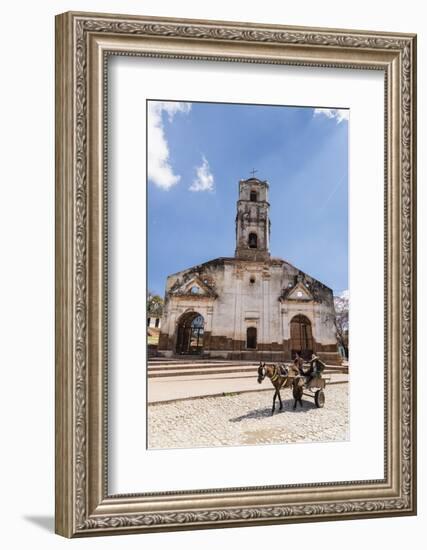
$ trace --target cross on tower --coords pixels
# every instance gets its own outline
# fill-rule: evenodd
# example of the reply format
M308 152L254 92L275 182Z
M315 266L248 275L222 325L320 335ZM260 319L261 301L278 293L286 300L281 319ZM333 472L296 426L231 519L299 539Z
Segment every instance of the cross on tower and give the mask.
M258 170L254 169L250 172L252 175L252 177L254 177L256 172L258 172Z

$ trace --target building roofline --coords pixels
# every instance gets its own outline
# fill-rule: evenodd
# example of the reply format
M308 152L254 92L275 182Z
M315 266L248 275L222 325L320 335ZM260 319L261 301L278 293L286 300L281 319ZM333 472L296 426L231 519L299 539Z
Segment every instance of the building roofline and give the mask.
M254 183L266 185L268 188L269 186L269 184L267 180L260 180L259 178L251 177L246 179L241 179L239 180L239 184L242 183Z
M171 277L176 276L182 273L187 272L215 264L220 264L240 262L247 263L274 263L283 265L287 265L320 284L320 285L329 290L333 293L333 290L328 286L317 279L311 275L305 272L299 268L288 261L283 259L279 257L271 257L266 260L258 260L258 261L250 259L237 258L233 256L228 257L218 257L199 264L194 265L174 273L169 274L167 278Z

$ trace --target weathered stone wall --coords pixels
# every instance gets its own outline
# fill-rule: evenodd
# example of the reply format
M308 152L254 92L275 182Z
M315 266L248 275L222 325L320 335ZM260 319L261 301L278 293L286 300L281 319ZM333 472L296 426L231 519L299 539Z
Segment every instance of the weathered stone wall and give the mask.
M270 356L274 360L287 360L291 358L290 336L290 322L295 315L303 314L311 321L315 352L328 354L330 362L337 350L334 323L334 312L332 291L328 288L283 260L251 261L232 258L221 258L169 276L166 284L165 308L158 350L169 355L175 353L177 328L180 317L188 311L196 311L205 318L204 353L220 357L249 359ZM246 332L249 327L257 328L257 350L246 349ZM289 293L299 283L306 291L301 299L297 299ZM189 294L188 288L195 283L200 284L200 293L196 295Z
M269 187L267 182L261 181L255 178L239 181L239 199L237 203L236 226L236 250L235 254L236 258L259 261L269 259L270 255L269 250L270 230L268 192ZM257 244L256 248L250 248L248 243L251 233L257 236ZM251 193L256 194L256 200L251 200Z

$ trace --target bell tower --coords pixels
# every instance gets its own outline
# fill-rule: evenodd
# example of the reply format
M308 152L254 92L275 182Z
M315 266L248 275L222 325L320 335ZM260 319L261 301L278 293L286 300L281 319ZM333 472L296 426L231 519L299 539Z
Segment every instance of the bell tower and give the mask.
M270 259L269 247L270 233L269 206L268 197L269 186L267 181L262 181L252 176L251 178L239 181L239 197L237 203L236 226L236 245L235 258L259 261Z

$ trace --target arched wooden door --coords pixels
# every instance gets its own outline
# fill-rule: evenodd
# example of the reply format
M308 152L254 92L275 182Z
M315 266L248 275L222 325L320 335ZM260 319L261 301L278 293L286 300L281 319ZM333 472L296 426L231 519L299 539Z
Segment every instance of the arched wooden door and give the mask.
M177 329L176 354L201 354L203 350L204 322L203 316L196 312L190 312L185 314L180 318Z
M306 360L310 358L313 352L314 343L313 342L311 322L305 315L298 315L292 318L290 325L291 341L291 348L292 358L297 353Z

